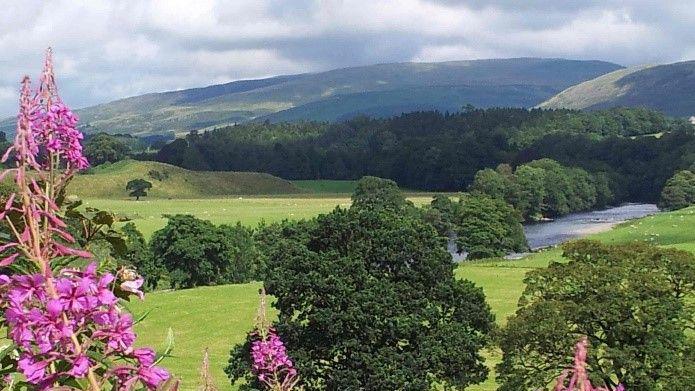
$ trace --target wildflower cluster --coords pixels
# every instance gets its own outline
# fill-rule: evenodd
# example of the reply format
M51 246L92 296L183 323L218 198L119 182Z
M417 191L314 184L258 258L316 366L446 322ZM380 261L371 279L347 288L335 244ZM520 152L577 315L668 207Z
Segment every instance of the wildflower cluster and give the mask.
M607 388L601 387L594 387L591 383L586 369L586 365L588 342L585 336L577 344L575 348L574 366L572 372L572 376L569 377L570 370L565 370L558 378L554 391L611 391ZM619 384L614 391L625 391L623 385Z
M287 353L286 348L277 333L273 328L269 327L266 316L266 308L265 291L262 290L256 329L254 333L255 338L251 344L252 369L258 380L266 386L268 390L275 391L289 391L295 388L298 382L298 376L297 371Z
M75 240L68 231L56 201L76 171L89 167L80 143L83 135L76 129L77 117L60 101L55 83L50 49L49 49L39 87L33 97L28 77L23 79L20 97L20 109L14 143L2 158L10 167L0 177L13 176L18 191L7 198L0 216L12 234L12 239L0 246L0 265L13 273L0 275L0 308L9 338L13 343L10 353L2 355L14 359L15 372L23 374L24 379L13 376L4 378L5 382L27 382L35 389L49 389L61 386L77 387L96 391L104 389L132 390L137 388L154 389L164 384L171 377L167 371L156 366L156 353L150 348L134 348L133 317L120 307L116 292L122 297L132 294L142 297L142 278L125 270L116 274L98 272L96 263L92 262L85 268L63 266L77 259L92 259L92 253L75 247Z

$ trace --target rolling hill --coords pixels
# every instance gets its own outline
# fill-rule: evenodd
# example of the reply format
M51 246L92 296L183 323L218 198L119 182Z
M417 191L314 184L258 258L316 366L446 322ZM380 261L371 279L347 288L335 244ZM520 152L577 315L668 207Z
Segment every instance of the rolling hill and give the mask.
M431 63L393 63L338 69L324 72L282 76L265 79L240 81L200 88L142 95L78 110L84 132L128 133L137 135L158 134L172 131L178 133L222 125L257 120L281 121L302 119L315 120L337 120L363 113L375 116L388 116L418 109L456 110L469 103L477 107L503 106L528 107L536 105L570 86L622 68L618 65L599 61L579 61L559 59L517 58ZM0 130L13 131L14 120L0 121Z
M695 61L689 61L671 64L654 66L644 66L618 70L569 88L538 106L545 108L600 109L623 106L628 107L644 107L657 110L671 116L688 117L695 114Z
M148 198L171 198L176 199L216 197L238 195L263 195L300 193L304 191L290 182L268 174L248 172L212 172L190 171L174 166L162 163L126 160L109 165L101 165L89 171L89 173L76 176L70 184L67 190L68 195L76 195L82 198L107 198L116 199L128 197L128 193L125 189L127 182L134 179L142 178L152 183L152 188L148 193Z

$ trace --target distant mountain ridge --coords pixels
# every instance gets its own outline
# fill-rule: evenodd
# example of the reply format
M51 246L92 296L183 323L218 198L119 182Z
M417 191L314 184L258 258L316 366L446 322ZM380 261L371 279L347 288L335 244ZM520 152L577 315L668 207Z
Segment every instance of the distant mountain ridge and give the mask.
M682 117L689 117L695 115L695 60L670 64L651 66L642 66L618 70L571 87L542 103L539 107L546 108L562 108L595 110L613 107L644 107L656 110L671 116Z
M535 58L513 58L431 63L392 63L337 69L323 72L281 76L264 79L238 81L206 87L136 96L78 110L84 132L125 133L143 135L173 132L181 133L192 130L257 120L281 121L290 120L310 120L333 121L360 114L376 116L389 116L415 110L457 110L469 103L477 107L505 106L510 107L533 107L568 87L623 68L619 65L607 62ZM14 120L0 122L0 130L11 130Z

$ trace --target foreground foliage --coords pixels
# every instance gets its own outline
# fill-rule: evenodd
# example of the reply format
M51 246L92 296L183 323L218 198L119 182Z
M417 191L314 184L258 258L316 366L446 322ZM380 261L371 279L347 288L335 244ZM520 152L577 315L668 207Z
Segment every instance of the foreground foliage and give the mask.
M592 241L578 241L564 246L564 255L571 260L567 263L553 263L547 268L529 272L524 281L526 286L517 311L501 334L500 343L503 353L503 362L497 367L502 390L534 389L548 385L559 370L567 366L568 346L585 334L593 348L587 358L591 381L613 390L621 383L629 390L689 390L695 373L693 354L694 340L686 335L686 330L693 327L693 295L695 291L695 258L692 253L671 249L662 249L642 244L607 245Z

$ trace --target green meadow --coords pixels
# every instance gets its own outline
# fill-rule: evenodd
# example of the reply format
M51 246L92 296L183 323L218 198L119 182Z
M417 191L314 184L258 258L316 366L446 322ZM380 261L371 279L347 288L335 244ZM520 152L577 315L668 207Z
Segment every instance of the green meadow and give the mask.
M260 283L197 288L189 290L157 292L146 295L146 301L132 304L132 308L136 313L151 311L146 319L136 327L140 336L139 343L160 346L166 338L165 330L171 327L175 338L174 357L167 359L165 365L183 380L183 390L193 390L197 387L203 350L209 348L212 370L219 389L233 389L229 384L223 371L229 352L233 345L243 340L247 331L252 328L257 304L257 294ZM523 280L527 271L545 266L551 261L561 259L561 252L556 248L530 255L520 260L486 260L461 264L456 270L456 277L469 279L482 287L500 325L504 325L508 316L515 311L517 301L524 287ZM695 251L695 206L684 210L655 215L622 224L609 231L590 236L606 242L646 241L655 244ZM292 217L310 217L314 214L329 210L338 203L348 203L347 199L339 198L322 199L318 198L295 199L296 205L289 199L214 200L225 207L236 205L237 210L224 215L216 214L212 221L221 222L233 216L249 224L262 218L268 220ZM182 201L180 206L205 217L205 212L218 207L207 200L194 207L192 202ZM486 382L469 389L477 391L491 391L497 389L492 374ZM500 360L499 351L486 351L487 362L492 366ZM158 211L173 207L169 201L153 201ZM134 202L120 204L107 201L112 205L123 207L132 206ZM284 210L290 202L294 212ZM415 199L424 203L426 199ZM297 215L300 209L304 215ZM296 216L286 216L290 212ZM246 213L241 211L250 208ZM139 225L143 222L136 220Z
M139 202L132 199L97 199L87 198L83 200L85 206L111 211L135 223L139 230L148 238L153 232L165 226L167 221L165 215L182 214L190 214L202 219L209 220L216 224L234 224L238 221L245 225L253 226L262 221L270 223L290 219L306 219L333 210L336 206L349 207L351 201L348 195L332 196L314 195L286 196L273 197L251 196L252 197L240 196L232 198L182 199L142 198ZM422 205L431 201L431 197L426 195L416 195L408 198L417 205Z

